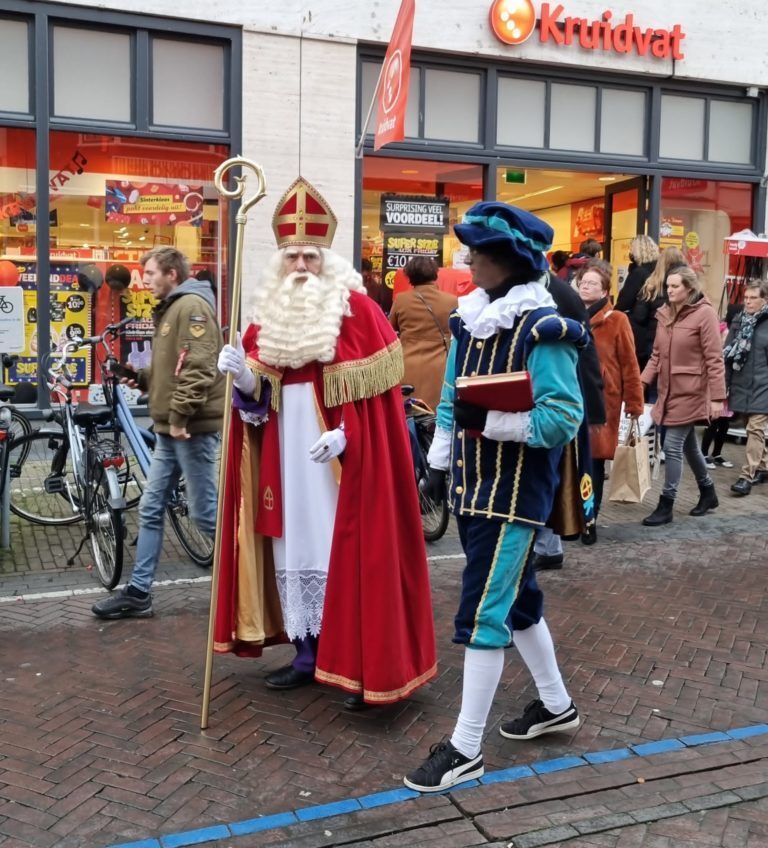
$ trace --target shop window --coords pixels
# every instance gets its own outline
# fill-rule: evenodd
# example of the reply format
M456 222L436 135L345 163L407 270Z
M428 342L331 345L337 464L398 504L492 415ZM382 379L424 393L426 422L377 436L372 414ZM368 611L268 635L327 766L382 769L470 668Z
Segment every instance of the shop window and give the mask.
M642 156L645 152L645 130L646 96L644 92L605 88L601 89L600 153Z
M419 137L420 68L411 67L410 74L408 99L407 103L405 125L405 136L411 138ZM365 62L362 65L361 94L361 121L364 121L371 104L381 68L381 63ZM372 132L376 118L375 106L368 128L368 132Z
M553 83L551 87L550 132L550 147L554 149L581 151L594 151L597 95L597 89L593 87Z
M57 117L120 122L132 122L131 95L132 65L131 56L131 37L125 33L56 26L53 29L53 115Z
M468 208L483 197L483 167L478 165L425 160L366 157L363 162L362 231L361 245L365 284L369 294L388 313L394 295L408 285L401 270L412 257L422 255L434 257L441 268L437 284L450 291L463 293L470 276L466 263L466 251L453 234L453 225L459 221Z
M29 30L27 22L15 20L0 19L0 112L30 113L31 109L30 96L29 53Z
M661 213L659 243L661 247L674 246L682 250L688 262L703 279L706 292L717 308L719 303L728 271L728 258L723 251L724 239L733 233L752 227L753 186L747 183L669 177L662 180Z
M424 107L425 121L424 134L425 138L475 143L479 141L480 105L481 77L477 74L430 69L425 69L425 102Z
M153 125L223 130L225 121L223 92L225 88L225 52L223 46L214 44L201 44L197 42L154 38L152 42L152 87L153 97L152 120Z
M705 100L701 98L667 95L661 95L660 156L664 158L695 160L704 159Z
M712 100L710 106L708 160L741 164L748 164L752 162L752 132L753 106L749 103Z
M143 285L140 258L150 247L173 245L189 257L193 274L207 270L217 282L219 310L226 305L227 278L223 243L226 239L226 204L220 203L213 182L213 170L229 155L227 146L67 132L50 133L51 177L49 190L50 272L47 282L37 280L34 194L30 202L28 181L35 171L28 159L35 148L32 132L0 130L0 136L13 134L8 142L10 168L0 168L0 178L23 212L0 222L3 258L16 268L25 295L26 339L18 364L9 376L11 383L35 381L38 361L37 322L39 295L48 296L51 347L56 350L69 339L100 333L108 323L132 317L116 356L137 368L148 364L151 354L153 296ZM87 348L73 356L75 384L98 403L100 375L95 354ZM11 270L0 261L0 272Z
M500 77L498 81L497 124L497 141L498 145L540 148L544 147L545 131L546 82L514 78Z

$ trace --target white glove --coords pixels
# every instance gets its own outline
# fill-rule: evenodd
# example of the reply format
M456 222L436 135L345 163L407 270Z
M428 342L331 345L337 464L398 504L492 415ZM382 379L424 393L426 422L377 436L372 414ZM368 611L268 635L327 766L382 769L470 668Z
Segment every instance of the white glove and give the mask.
M338 456L344 451L347 443L346 437L342 429L335 429L333 430L324 432L314 445L310 448L309 453L310 459L314 462L325 463Z
M232 373L234 386L247 395L252 395L255 389L256 383L255 375L251 371L246 364L245 354L240 333L237 333L237 347L228 344L224 345L219 355L217 365L219 371L223 374Z
M530 411L509 413L498 411L488 411L485 428L482 435L486 438L498 441L513 441L527 443L531 435Z

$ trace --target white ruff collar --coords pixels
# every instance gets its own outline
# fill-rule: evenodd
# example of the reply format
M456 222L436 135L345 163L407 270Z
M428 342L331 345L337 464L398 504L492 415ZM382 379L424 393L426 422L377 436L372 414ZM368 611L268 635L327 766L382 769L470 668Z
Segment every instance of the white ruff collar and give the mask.
M555 304L548 290L540 281L514 285L504 297L491 301L486 291L478 288L469 294L459 298L457 311L462 321L473 337L481 339L488 338L500 330L511 329L517 319L522 313L543 307L555 308Z

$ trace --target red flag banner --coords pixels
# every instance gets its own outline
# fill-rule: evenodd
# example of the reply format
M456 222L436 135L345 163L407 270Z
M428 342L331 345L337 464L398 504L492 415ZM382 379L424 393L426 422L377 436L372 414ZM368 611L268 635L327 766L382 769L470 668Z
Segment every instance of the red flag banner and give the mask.
M386 144L405 139L405 119L410 77L410 60L413 22L415 10L415 0L403 0L401 5L383 65L377 97L378 103L374 137L374 150L378 150Z

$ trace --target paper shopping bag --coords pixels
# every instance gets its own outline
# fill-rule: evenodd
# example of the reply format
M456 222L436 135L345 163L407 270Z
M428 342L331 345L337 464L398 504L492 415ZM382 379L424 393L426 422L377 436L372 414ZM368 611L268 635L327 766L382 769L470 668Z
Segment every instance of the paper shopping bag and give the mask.
M609 498L610 502L635 503L641 503L651 486L648 439L639 435L639 427L635 421L624 443L616 448L610 479L611 485Z

